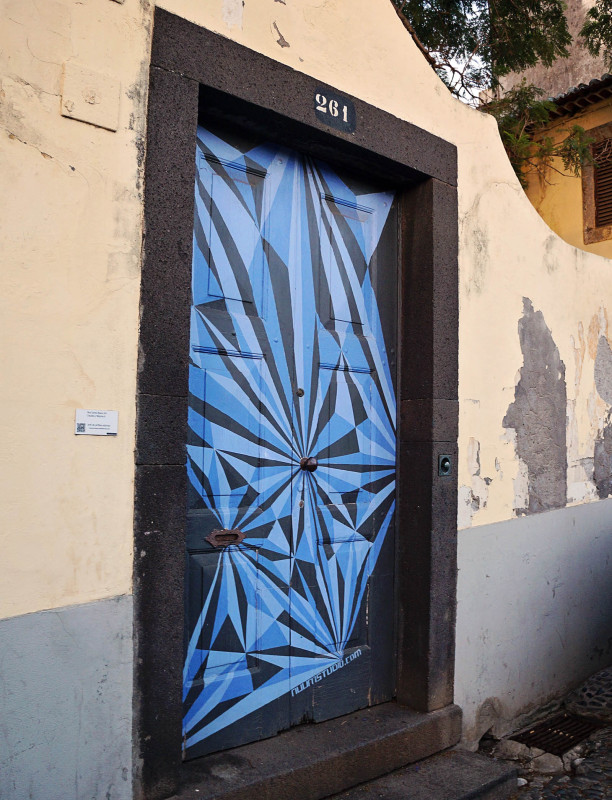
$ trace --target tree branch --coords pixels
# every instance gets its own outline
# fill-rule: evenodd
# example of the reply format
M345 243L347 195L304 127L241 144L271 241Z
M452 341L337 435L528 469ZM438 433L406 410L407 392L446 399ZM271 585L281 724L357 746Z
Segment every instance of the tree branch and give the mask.
M397 6L393 0L391 0L396 12L403 24L410 34L413 40L430 65L435 69L438 67L438 63L431 55L429 51L420 40L411 24L407 18L402 12L403 3L401 7Z

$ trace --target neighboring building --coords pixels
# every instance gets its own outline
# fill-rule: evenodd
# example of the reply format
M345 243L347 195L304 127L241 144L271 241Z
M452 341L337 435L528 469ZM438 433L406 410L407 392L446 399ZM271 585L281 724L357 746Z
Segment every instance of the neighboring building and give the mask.
M593 0L569 0L566 4L566 15L569 31L572 37L572 42L568 49L568 57L555 60L552 65L546 66L541 63L520 73L512 73L504 79L503 83L506 88L513 86L524 78L527 82L541 88L547 96L554 96L566 92L569 87L585 83L593 78L606 72L606 65L603 56L593 57L582 43L579 35L584 23L587 11L594 5Z
M581 42L579 34L584 22L587 10L594 4L588 0L569 0L566 13L572 40L567 59L558 59L549 67L539 64L520 73L513 73L503 80L507 89L523 80L542 89L544 96L554 101L556 108L551 114L551 123L541 135L551 137L556 144L564 140L573 124L581 125L594 140L592 152L600 164L599 170L594 170L592 165L586 165L581 177L576 177L564 169L561 159L554 160L550 168L541 175L533 172L527 175L527 195L544 220L555 232L572 245L606 257L612 257L612 209L608 174L612 168L612 161L607 163L608 144L612 133L612 76L608 74L604 56L593 57Z
M163 799L204 776L220 783L255 771L259 760L224 750L270 736L264 748L279 762L286 740L274 733L308 720L309 747L300 752L301 785L322 796L457 743L473 747L486 731L499 735L612 661L612 358L609 324L612 261L565 243L535 213L508 164L493 120L453 99L416 50L388 0L160 0L156 8L147 0L4 0L2 14L2 269L4 497L0 573L0 794L4 800ZM350 738L360 735L362 749L345 757L342 769L318 768L315 760Z
M581 126L593 141L591 147L592 155L599 165L585 164L580 177L566 172L559 158L541 176L535 173L528 176L527 195L542 217L553 230L571 244L606 257L612 257L612 219L610 174L612 166L612 75L606 74L569 90L553 98L556 108L551 114L551 123L542 134L551 137L555 143L562 142L573 124Z

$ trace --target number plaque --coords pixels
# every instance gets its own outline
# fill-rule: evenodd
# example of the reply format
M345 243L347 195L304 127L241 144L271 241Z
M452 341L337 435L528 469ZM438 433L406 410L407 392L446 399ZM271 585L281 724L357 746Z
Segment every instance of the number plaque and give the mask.
M329 90L321 88L316 90L314 96L314 106L315 114L318 120L326 125L348 133L354 132L356 128L356 113L354 105L352 101Z

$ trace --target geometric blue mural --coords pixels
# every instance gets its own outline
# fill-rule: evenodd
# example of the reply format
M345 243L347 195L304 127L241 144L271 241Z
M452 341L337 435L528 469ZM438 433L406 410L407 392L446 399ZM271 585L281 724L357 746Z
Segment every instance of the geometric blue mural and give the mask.
M238 146L200 126L196 160L196 206L194 228L187 467L191 491L188 517L189 585L187 647L184 671L184 740L187 755L217 734L279 698L296 696L314 680L324 679L360 656L358 631L366 589L394 513L396 445L396 401L373 283L374 255L394 197L389 191L356 196L330 167L277 145ZM216 550L206 538L214 530L244 534L244 540Z

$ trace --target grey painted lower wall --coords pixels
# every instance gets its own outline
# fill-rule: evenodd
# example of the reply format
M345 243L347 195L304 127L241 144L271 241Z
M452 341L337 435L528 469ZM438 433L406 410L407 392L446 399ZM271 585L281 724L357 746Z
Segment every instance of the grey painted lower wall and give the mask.
M612 499L522 517L511 521L459 531L458 560L459 565L455 700L464 710L464 744L472 747L487 730L499 736L510 731L518 718L559 697L590 674L612 663Z
M132 599L130 595L83 605L36 613L0 621L0 797L5 800L127 800L131 797L132 639Z

